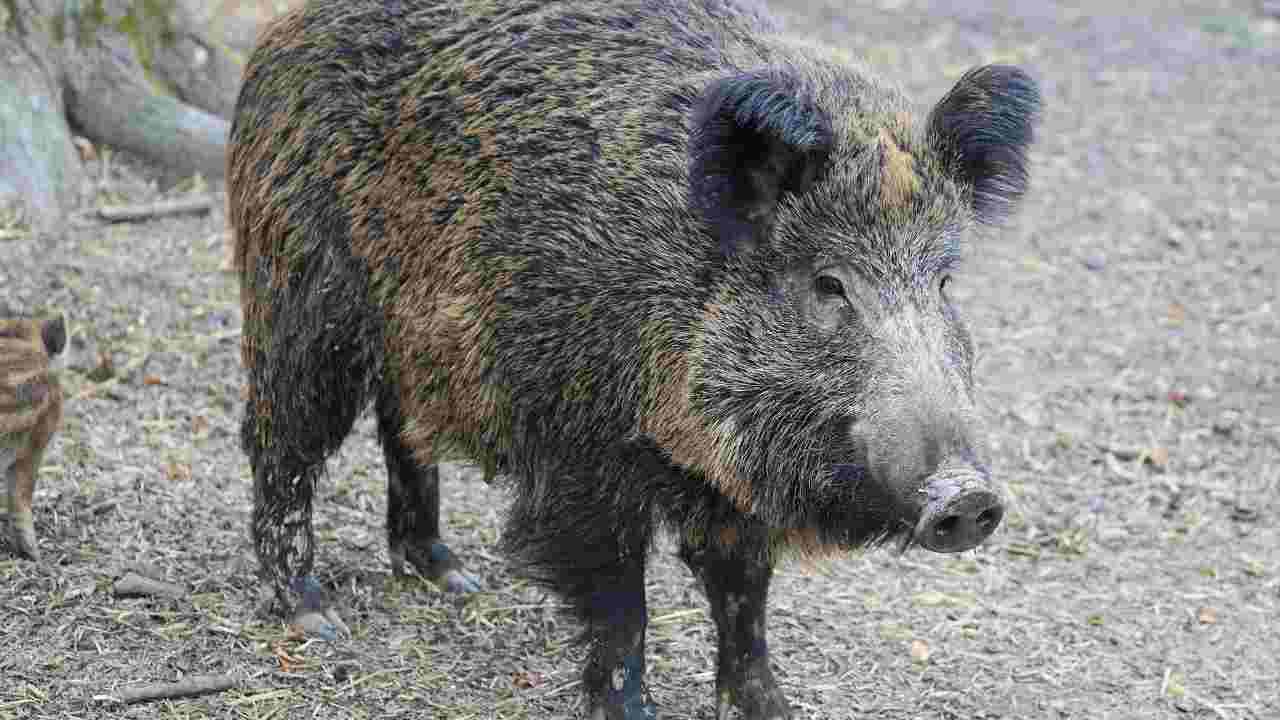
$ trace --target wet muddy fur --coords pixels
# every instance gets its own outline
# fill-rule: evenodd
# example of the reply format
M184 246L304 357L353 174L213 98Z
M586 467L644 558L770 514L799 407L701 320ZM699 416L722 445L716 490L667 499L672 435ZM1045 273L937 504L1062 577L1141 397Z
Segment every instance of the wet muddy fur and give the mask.
M581 620L591 649L582 677L592 719L634 720L656 716L644 682L645 561L656 533L664 528L679 536L682 556L705 587L719 635L718 706L753 720L791 716L770 668L764 627L772 565L786 552L831 552L903 536L915 528L919 482L950 458L981 467L979 439L970 437L972 352L967 334L942 289L961 234L976 223L997 221L1024 191L1026 147L1039 100L1033 82L1016 68L990 67L968 74L925 123L913 120L906 98L829 52L784 40L763 16L739 2L407 2L315 0L270 25L248 63L231 131L227 182L244 311L242 355L249 379L242 438L254 476L253 539L266 581L285 612L314 603L312 497L326 457L340 446L360 411L373 405L388 472L387 531L392 564L439 578L461 567L440 539L437 461L460 454L511 478L514 496L502 542L516 568L562 592ZM856 314L843 286L809 281L819 262L841 257L872 308ZM932 433L890 453L866 447L913 432ZM880 435L862 430L868 418L882 418Z

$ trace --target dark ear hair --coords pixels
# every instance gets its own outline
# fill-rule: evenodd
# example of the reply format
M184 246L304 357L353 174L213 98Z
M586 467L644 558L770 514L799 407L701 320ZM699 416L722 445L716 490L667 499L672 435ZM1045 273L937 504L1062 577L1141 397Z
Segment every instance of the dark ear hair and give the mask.
M1028 183L1027 154L1041 108L1041 98L1037 83L1017 66L988 65L975 68L966 73L930 113L928 127L932 142L952 164L951 171L972 187L974 214L984 224L995 224L1007 217L1025 192Z
M780 198L786 193L803 193L820 172L833 143L830 119L806 97L797 78L777 71L763 71L722 78L712 83L693 107L690 149L690 201L716 233L726 256L755 246L770 232Z
M58 354L63 350L66 340L65 319L60 315L54 319L46 320L41 324L41 337L48 355L53 356Z

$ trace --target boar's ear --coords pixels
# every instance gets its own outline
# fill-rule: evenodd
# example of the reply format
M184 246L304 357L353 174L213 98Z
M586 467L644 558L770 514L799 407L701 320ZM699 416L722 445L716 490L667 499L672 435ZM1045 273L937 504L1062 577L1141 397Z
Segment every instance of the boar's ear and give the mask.
M821 171L832 144L831 120L806 97L797 78L778 72L754 72L720 79L710 85L693 107L690 149L690 202L717 234L723 254L728 255L753 248L770 232L779 201L785 193L803 193Z
M1036 82L1020 68L988 64L968 71L931 112L928 123L930 140L950 163L952 172L972 187L973 210L980 223L995 224L1007 217L1024 193L1028 184L1027 154L1040 113L1041 99Z
M48 355L53 356L61 353L65 345L66 339L65 319L60 315L56 318L44 321L41 325L41 337Z

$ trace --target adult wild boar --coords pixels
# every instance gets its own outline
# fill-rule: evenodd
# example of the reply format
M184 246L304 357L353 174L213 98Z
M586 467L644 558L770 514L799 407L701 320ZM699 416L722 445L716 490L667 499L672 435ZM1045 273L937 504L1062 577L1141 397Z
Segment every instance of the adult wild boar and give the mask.
M242 350L250 384L242 436L254 473L253 537L264 574L282 611L321 607L312 571L312 485L365 406L374 405L389 476L387 519L391 558L465 591L475 586L439 536L436 462L447 447L511 476L515 497L503 543L526 571L563 593L582 621L591 650L582 675L592 719L653 718L644 678L645 556L660 525L674 532L707 593L719 634L717 689L721 718L735 705L749 719L791 716L772 674L765 636L766 595L773 565L789 551L822 553L893 540L947 553L975 547L1003 516L976 430L971 340L947 291L964 236L1007 215L1027 185L1026 154L1040 102L1036 84L1016 67L974 68L921 120L901 93L838 53L782 35L763 14L733 0L514 2L313 0L267 28L247 66L230 138L229 191L245 317Z

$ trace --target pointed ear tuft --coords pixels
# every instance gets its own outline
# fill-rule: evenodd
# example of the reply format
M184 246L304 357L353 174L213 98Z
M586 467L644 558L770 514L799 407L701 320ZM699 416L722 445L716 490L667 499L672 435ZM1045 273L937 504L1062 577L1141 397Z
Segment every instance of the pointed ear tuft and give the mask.
M1041 110L1041 97L1037 84L1026 72L1014 66L988 65L975 68L966 73L930 113L928 125L931 141L952 164L950 170L963 182L971 186L974 215L983 224L997 224L1011 214L1026 190L1028 182L1027 154Z
M798 79L778 71L763 71L723 78L712 83L693 107L690 149L690 202L717 234L723 252L728 255L751 249L770 233L780 199L787 193L803 194L822 170L833 141L830 120L806 96Z

